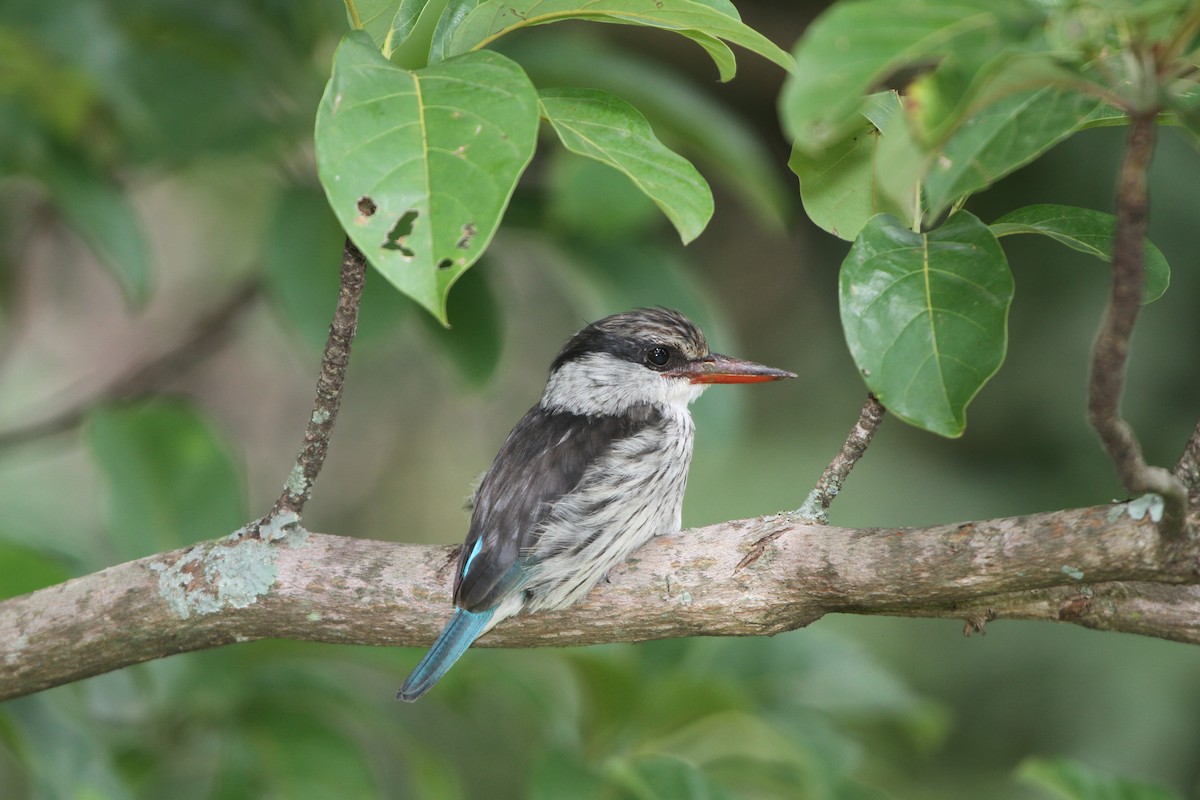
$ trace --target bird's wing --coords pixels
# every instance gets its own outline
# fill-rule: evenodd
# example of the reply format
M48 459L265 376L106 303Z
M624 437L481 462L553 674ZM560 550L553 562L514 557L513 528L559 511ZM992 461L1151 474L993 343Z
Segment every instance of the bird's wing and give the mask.
M590 465L610 452L614 442L631 436L660 421L661 413L649 406L633 408L632 413L616 416L592 416L548 411L538 406L525 415L509 435L475 494L471 527L460 556L454 592L455 604L473 612L492 607L522 583L520 556L531 546L538 526L550 512L556 502L577 485Z

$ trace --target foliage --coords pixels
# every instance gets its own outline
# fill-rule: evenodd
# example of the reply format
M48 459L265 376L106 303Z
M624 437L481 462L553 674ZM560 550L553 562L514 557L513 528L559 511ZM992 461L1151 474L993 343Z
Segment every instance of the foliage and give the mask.
M287 413L263 409L279 387L307 386L332 305L344 226L362 232L382 275L419 296L414 304L382 281L368 281L352 378L364 387L345 408L333 454L354 477L321 496L326 530L448 542L460 536L457 503L512 418L437 379L443 360L467 383L527 406L548 330L636 304L681 306L724 348L736 330L770 329L756 347L813 353L802 413L780 405L767 441L735 447L738 394L708 395L697 409L701 439L687 511L692 523L777 508L795 497L796 476L818 470L835 416L821 412L859 394L819 344L833 337L797 333L825 310L788 282L800 260L789 251L786 274L761 269L784 244L764 231L790 216L774 153L746 117L701 82L733 74L732 42L790 70L791 58L745 25L725 0L554 4L551 17L521 17L533 4L388 0L358 3L363 32L348 33L336 3L9 0L0 13L0 215L4 310L18 310L10 287L29 241L44 247L47 218L91 249L130 308L180 321L238 270L260 274L276 317L247 324L246 360L202 399L160 398L93 409L81 438L1 454L0 596L30 591L123 559L222 535L243 523L285 477L258 464L297 429ZM956 625L864 629L836 619L777 640L663 642L563 652L473 652L421 706L401 709L389 698L418 653L268 642L167 659L0 706L0 797L113 797L796 797L916 797L1009 796L1009 771L1030 753L1113 753L1179 787L1193 778L1194 656L1056 631L1024 641L1012 626L960 645ZM865 3L836 5L799 44L783 108L805 209L823 227L854 245L841 274L844 297L921 253L970 245L979 258L957 260L943 277L983 271L984 297L930 280L929 304L900 284L880 292L934 330L969 297L988 306L987 334L967 342L977 378L944 382L943 408L918 404L909 417L944 434L961 430L966 403L1006 354L1012 277L999 246L1035 232L1102 261L1108 258L1112 215L1054 201L998 211L962 204L1057 144L1080 145L1077 133L1125 119L1113 100L1062 80L1063 72L1127 92L1116 15L1186 62L1181 3ZM911 481L877 480L851 512L865 523L955 515L968 499L994 510L1068 493L1063 466L1095 447L1031 401L1050 393L1070 406L1059 363L1047 356L1028 393L1011 392L966 448L995 445L994 471L960 460L937 466L930 443L876 456ZM459 160L456 141L416 145L379 118L332 120L337 87L367 95L359 111L398 115L450 103L437 136L474 135L453 112L485 112L496 125L485 161ZM716 66L701 79L589 26L522 29L569 16L676 34ZM1159 797L1155 790L1056 760L1021 767L1023 782L1068 797ZM685 254L661 235L664 217L685 241L705 230L714 204L702 174L751 210L754 251L714 230ZM1024 299L1065 330L1088 283L1048 269L1022 278ZM1169 73L1162 99L1179 131L1194 131L1198 96L1191 75ZM27 396L55 366L53 349L31 371L3 374L6 409ZM216 174L247 175L214 214L190 187ZM873 376L900 381L860 324L850 348ZM466 75L463 90L384 102L381 94ZM1037 428L1044 459L1002 451L1017 424ZM1148 301L1167 289L1166 256L1148 244ZM54 274L54 296L94 285L73 261ZM464 166L505 172L493 187L463 186ZM378 142L388 154L345 169L328 166ZM429 192L382 173L408 159ZM323 185L310 164L313 113L323 114L317 145ZM1036 349L1081 346L1056 327ZM203 380L171 383L177 394L217 380L220 367L206 368ZM378 229L358 224L363 196L375 202ZM183 251L204 252L179 289ZM404 248L425 259L418 274L404 271ZM278 340L292 336L308 348L280 356ZM1186 361L1195 352L1180 342L1161 357ZM832 46L851 46L861 59L820 55ZM501 89L521 102L482 104ZM722 266L703 271L697 249Z
M619 168L665 211L686 243L702 230L713 210L709 189L689 162L660 144L639 112L621 99L592 90L558 89L540 95L519 65L483 47L526 27L577 19L656 28L678 33L703 47L727 81L736 73L736 61L726 42L746 47L790 69L792 59L762 35L741 23L731 3L688 0L527 0L523 3L454 1L446 5L431 36L427 65L415 70L394 66L386 56L398 38L412 33L424 4L400 3L389 26L372 27L374 37L350 33L340 47L317 121L316 144L321 177L334 209L351 239L388 279L445 323L448 290L484 251L533 152L538 115L545 117L567 148ZM387 19L386 11L376 8L366 19Z
M890 411L914 425L951 437L963 433L966 406L1000 365L1006 345L1005 310L975 336L947 329L955 320L977 321L978 297L970 285L1011 284L1010 266L994 237L1018 232L1042 234L1109 261L1112 252L1093 243L1111 239L1113 219L1096 210L1033 205L1011 211L970 247L908 247L890 252L888 272L896 277L881 302L915 311L894 321L900 327L871 324L861 298L881 295L870 286L886 274L863 266L901 219L922 242L953 226L969 198L1084 128L1118 121L1123 113L1154 113L1163 107L1195 136L1200 130L1188 114L1198 90L1192 49L1199 12L1192 3L1076 2L1052 3L914 2L898 7L883 0L838 3L809 27L796 48L797 67L781 97L781 120L795 139L791 167L797 173L806 210L827 231L854 243L842 269L841 313L848 343L866 382ZM1148 244L1151 255L1146 302L1160 295L1167 281L1166 261ZM933 292L930 287L948 282L962 291Z

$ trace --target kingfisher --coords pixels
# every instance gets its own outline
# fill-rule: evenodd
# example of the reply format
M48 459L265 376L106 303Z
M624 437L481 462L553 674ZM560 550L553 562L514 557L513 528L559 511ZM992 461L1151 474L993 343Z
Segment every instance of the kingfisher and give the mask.
M478 637L516 613L563 609L579 601L618 564L654 536L679 531L686 480L693 451L694 425L688 406L711 384L764 382L797 377L794 373L710 352L703 332L681 312L663 308L642 308L602 318L575 332L553 361L540 400L513 428L473 495L470 528L459 556L453 591L454 612L441 634L398 692L397 699L413 702L430 689Z

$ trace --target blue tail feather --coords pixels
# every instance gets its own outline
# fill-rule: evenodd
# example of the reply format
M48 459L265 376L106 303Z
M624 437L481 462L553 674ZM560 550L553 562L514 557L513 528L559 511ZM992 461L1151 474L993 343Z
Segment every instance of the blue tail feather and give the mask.
M431 648L406 680L397 695L397 699L409 702L417 700L439 680L480 635L494 613L494 608L474 613L461 608L455 608L453 616Z

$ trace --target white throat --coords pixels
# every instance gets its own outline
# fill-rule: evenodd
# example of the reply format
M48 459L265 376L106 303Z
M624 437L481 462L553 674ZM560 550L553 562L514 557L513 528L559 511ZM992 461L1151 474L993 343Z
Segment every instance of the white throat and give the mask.
M548 409L588 415L618 415L627 412L632 406L647 404L662 407L672 407L686 414L688 406L708 387L704 384L693 384L685 378L666 377L639 364L632 363L606 353L593 353L563 365L550 376L541 399L541 405Z

